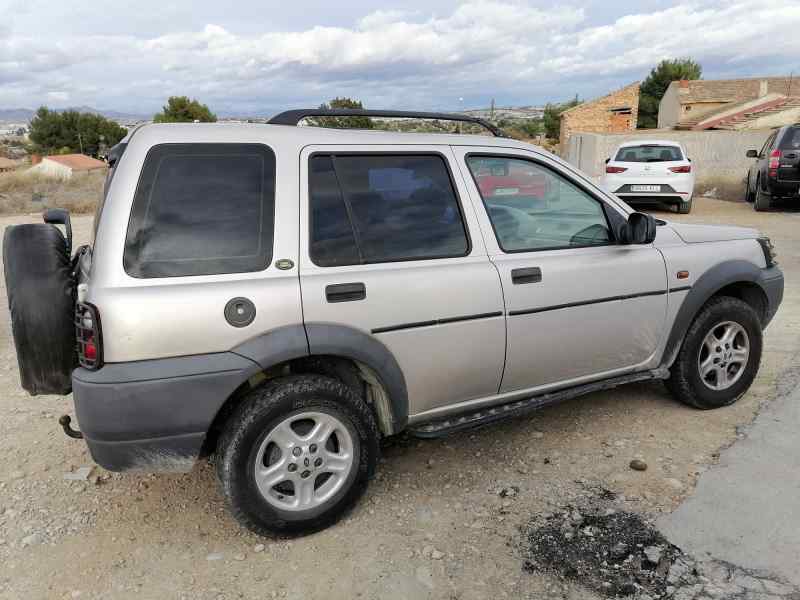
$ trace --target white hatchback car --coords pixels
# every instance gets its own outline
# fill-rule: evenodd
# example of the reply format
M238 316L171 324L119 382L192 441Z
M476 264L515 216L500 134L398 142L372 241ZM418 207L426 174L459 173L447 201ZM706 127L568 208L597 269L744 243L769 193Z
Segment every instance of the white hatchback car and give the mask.
M676 205L679 212L685 214L690 212L695 178L691 162L681 144L672 141L652 140L641 140L621 144L612 157L606 158L606 166L602 184L609 191L629 203L647 201L651 202L656 201Z

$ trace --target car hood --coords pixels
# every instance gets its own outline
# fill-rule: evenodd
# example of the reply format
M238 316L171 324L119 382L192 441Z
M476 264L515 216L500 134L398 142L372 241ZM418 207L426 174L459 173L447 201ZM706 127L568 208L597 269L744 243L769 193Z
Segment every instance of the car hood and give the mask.
M693 243L712 242L758 238L760 234L757 230L751 228L721 225L703 225L668 222L667 224L685 243Z

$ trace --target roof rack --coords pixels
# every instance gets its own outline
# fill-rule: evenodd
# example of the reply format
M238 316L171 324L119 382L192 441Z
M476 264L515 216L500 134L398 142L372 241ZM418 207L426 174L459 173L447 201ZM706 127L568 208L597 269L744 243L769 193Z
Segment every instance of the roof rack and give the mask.
M505 132L491 123L481 118L458 114L427 112L388 110L354 109L318 109L298 109L286 111L273 116L267 123L272 124L297 126L300 121L309 117L374 117L397 118L410 118L434 120L444 120L473 123L483 127L489 131L496 137L510 137Z

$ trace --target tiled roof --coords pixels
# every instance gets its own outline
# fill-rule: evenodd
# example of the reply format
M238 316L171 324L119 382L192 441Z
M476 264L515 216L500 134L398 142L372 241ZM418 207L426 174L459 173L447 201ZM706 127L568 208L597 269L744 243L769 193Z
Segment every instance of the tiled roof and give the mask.
M768 93L777 93L785 95L800 95L800 78L784 77L764 77L757 78L722 80L701 80L677 81L670 83L678 88L679 99L682 104L701 102L738 102L755 99ZM762 81L766 83L766 89L762 89Z
M44 158L48 160L64 165L74 171L86 171L104 168L107 166L105 162L80 154L67 154L63 155L51 155Z
M800 96L790 97L773 95L758 103L748 100L729 104L713 111L703 114L698 117L685 119L676 125L676 129L685 130L728 129L738 129L744 127L749 122L767 116L800 107ZM737 110L737 106L741 106L741 110Z

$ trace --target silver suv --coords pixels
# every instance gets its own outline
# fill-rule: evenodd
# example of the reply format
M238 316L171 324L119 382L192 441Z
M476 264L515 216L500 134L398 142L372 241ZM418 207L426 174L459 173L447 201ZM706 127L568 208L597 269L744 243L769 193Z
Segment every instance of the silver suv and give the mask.
M730 405L747 391L760 365L763 331L780 305L784 284L769 241L751 229L666 223L634 211L564 161L534 146L499 136L391 133L295 126L321 111L291 111L264 124L172 124L142 126L114 150L104 203L97 210L93 243L72 253L70 236L55 226L69 216L52 210L43 224L9 227L4 242L6 277L23 387L34 393L73 393L80 434L63 421L66 432L84 437L95 461L109 470L189 470L199 457L213 455L223 495L239 522L257 533L310 531L329 525L358 498L377 466L381 438L404 432L431 437L526 414L543 406L628 382L661 378L679 400L702 410Z

